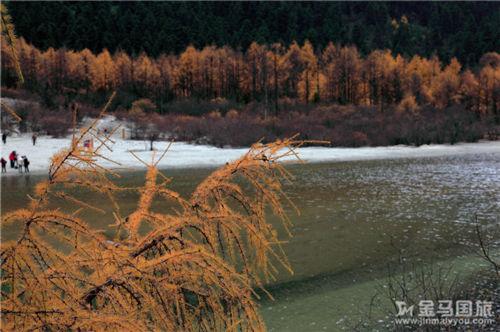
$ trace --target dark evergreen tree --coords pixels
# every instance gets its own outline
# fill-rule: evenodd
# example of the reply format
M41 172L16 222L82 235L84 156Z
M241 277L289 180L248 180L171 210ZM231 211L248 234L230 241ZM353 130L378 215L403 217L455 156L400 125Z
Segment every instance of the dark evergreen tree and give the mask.
M475 65L483 53L500 50L500 4L496 2L325 2L112 2L12 2L7 3L18 34L41 49L64 47L79 50L88 48L97 53L106 48L113 52L119 49L136 56L143 51L154 56L164 53L180 53L190 44L199 48L213 44L218 46L227 45L244 50L254 41L270 44L276 42L288 44L295 40L300 43L309 40L317 47L324 48L331 41L337 44L355 44L363 55L375 49L392 48L393 52L411 56L415 54L426 56L437 54L445 62L456 56L464 65ZM394 29L393 20L398 23L400 29ZM403 16L407 23L402 23Z

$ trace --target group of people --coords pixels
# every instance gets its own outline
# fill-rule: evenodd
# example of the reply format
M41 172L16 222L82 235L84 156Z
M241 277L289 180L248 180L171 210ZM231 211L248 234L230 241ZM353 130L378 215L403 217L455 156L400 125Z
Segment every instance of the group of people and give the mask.
M29 166L30 162L26 156L19 156L16 151L12 151L9 156L10 166L10 168L17 169L19 173L23 173L23 169L24 169L24 173L29 173ZM7 162L2 156L1 161L2 173L6 173L7 171Z
M10 168L17 169L19 173L30 173L29 168L30 162L25 155L21 156L15 151L12 151L9 155ZM6 174L7 170L7 160L2 156L0 160L1 162L1 172ZM3 144L6 144L8 135L6 132L2 132L2 140ZM37 133L32 133L32 141L33 145L36 145L37 137Z

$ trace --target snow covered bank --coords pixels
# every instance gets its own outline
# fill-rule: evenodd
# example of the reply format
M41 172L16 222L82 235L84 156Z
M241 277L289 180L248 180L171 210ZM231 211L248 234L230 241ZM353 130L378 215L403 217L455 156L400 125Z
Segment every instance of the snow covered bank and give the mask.
M487 141L475 143L462 143L454 145L426 145L418 147L401 146L379 147L345 148L309 147L300 149L300 157L309 162L342 161L380 159L389 159L419 157L426 157L469 154L495 153L500 155L500 141ZM188 144L183 142L175 142L166 156L159 165L162 168L208 167L221 165L237 158L246 152L248 148L237 148L223 149L210 146ZM30 170L37 173L46 172L50 162L50 158L54 153L70 144L70 138L59 139L43 136L38 138L36 146L32 145L30 134L17 137L8 137L7 144L1 146L1 156L8 160L8 154L13 150L17 151L19 155L26 155L31 161ZM120 163L125 168L136 169L144 167L128 152L131 150L145 161L150 161L153 153L148 150L150 142L116 139L116 143L113 147L113 151L102 150L105 156ZM161 150L167 146L168 142L156 142L154 145L156 149ZM7 168L7 175L18 175L17 171ZM107 162L102 163L106 166L116 168L114 164Z

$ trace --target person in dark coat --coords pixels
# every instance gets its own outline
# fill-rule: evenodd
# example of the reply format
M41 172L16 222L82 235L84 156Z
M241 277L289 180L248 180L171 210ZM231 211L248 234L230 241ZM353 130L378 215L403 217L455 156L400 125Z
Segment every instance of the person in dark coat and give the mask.
M23 156L24 171L25 173L29 173L29 166L30 162L26 156Z
M13 168L15 167L15 164L17 160L17 156L16 151L12 151L9 156L10 163L10 167Z
M6 173L6 166L7 162L2 156L1 161L1 171L2 173Z
M2 138L3 144L6 144L7 136L7 134L6 133L2 133Z
M36 145L37 135L36 133L33 133L32 138L32 142L34 147Z

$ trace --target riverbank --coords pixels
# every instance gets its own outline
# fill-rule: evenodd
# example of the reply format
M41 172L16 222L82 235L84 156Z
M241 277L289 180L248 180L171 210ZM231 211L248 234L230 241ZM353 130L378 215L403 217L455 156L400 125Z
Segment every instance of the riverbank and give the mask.
M442 144L424 145L418 147L401 145L382 147L341 148L325 147L306 147L299 149L300 156L304 161L316 163L320 162L393 159L421 157L432 157L484 153L492 153L500 151L500 141L483 141L475 143L460 143L453 145ZM205 145L197 145L184 142L174 142L165 158L159 164L159 168L191 168L216 167L238 158L246 152L249 148L221 148ZM14 150L20 155L26 155L31 162L30 171L35 174L42 174L46 172L50 164L50 158L59 150L70 145L70 138L54 138L47 136L38 137L35 147L32 143L30 134L14 137L8 137L7 142L1 146L1 156L8 160L8 154ZM107 161L102 162L103 166L115 169L132 170L141 169L145 167L131 155L131 151L147 162L151 160L155 152L149 151L149 142L115 138L115 143L112 147L112 151L102 150L105 157L118 162L120 166ZM155 150L164 150L169 142L154 142ZM16 176L20 175L16 170L7 168L7 173L1 174L5 176Z

